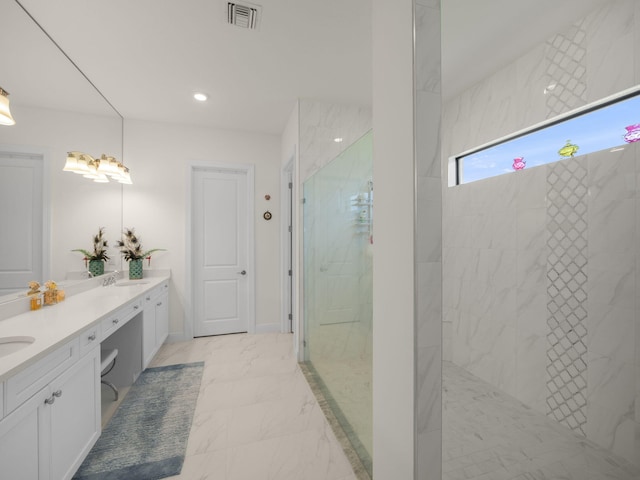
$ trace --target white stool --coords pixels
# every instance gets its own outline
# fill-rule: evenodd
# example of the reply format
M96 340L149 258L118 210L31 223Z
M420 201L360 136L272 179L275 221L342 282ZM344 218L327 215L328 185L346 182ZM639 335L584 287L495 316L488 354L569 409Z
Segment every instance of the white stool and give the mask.
M103 377L109 373L114 367L116 362L116 358L118 354L118 351L115 347L111 349L105 349L101 351L101 377ZM115 395L115 401L117 401L119 394L117 389L114 384L101 378L101 383L105 384L112 389Z

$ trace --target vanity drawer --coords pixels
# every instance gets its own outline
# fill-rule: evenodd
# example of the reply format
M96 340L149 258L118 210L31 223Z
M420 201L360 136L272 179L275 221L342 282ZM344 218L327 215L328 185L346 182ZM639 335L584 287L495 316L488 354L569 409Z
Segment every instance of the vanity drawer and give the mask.
M110 335L115 331L120 323L119 315L116 314L105 319L101 323L101 335L103 339L107 338Z
M82 356L92 349L95 346L100 344L101 340L101 329L100 324L96 324L91 327L85 330L79 334L79 340L80 356Z
M165 292L168 291L168 281L166 281L161 284L145 294L144 298L145 302L149 302L153 300L161 295Z
M101 326L102 339L106 339L110 335L141 311L141 300L136 300L136 301L120 309L106 319L102 321Z
M8 414L27 400L34 394L77 361L79 357L79 341L77 337L71 341L54 351L19 373L8 379L5 383L6 414Z
M142 301L143 300L139 299L134 302L122 308L117 312L119 316L121 323L125 323L135 316L137 314L142 311Z

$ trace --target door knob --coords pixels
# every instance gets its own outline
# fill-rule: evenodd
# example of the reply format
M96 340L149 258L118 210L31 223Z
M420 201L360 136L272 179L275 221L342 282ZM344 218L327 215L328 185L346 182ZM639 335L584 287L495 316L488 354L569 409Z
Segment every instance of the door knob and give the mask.
M246 270L242 270L242 271L236 273L243 275L246 275L247 271L246 273Z

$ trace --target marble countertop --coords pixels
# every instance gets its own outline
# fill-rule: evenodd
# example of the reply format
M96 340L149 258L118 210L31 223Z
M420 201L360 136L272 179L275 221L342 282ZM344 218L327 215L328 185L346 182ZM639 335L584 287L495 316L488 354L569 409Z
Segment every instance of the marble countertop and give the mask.
M0 382L4 381L64 344L83 330L103 320L122 307L137 300L169 278L169 274L146 277L137 284L131 285L124 279L117 282L127 285L99 286L69 297L64 301L56 305L44 306L39 310L31 311L0 320L0 337L27 336L36 338L33 343L16 352L0 357Z

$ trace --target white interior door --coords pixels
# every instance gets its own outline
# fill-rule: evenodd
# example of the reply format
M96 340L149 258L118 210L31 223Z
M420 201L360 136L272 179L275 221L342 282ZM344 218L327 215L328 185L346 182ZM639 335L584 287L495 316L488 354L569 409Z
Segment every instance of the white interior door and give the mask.
M194 336L201 336L247 332L254 299L252 286L253 270L251 253L249 204L250 192L247 171L202 168L193 170L193 213L192 220L194 252L193 257L194 287Z
M0 203L3 207L0 211L0 279L0 295L28 289L28 282L32 280L43 281L43 164L42 156L35 156L0 152Z

